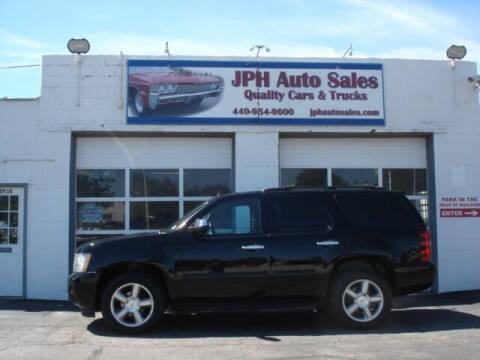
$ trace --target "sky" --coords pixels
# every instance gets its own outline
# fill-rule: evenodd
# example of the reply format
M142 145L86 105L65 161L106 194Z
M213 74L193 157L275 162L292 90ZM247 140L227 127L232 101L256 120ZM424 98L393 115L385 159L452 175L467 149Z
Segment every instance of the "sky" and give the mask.
M243 0L239 1L219 0L129 0L81 0L0 0L0 97L19 98L40 96L41 67L17 68L5 68L12 66L41 64L42 54L69 54L66 45L70 38L87 38L91 45L90 54L119 54L121 50L125 55L164 55L165 41L169 42L170 53L174 55L219 56L255 56L249 51L252 45L263 44L270 48L270 53L260 53L267 57L342 57L349 46L353 46L353 58L401 58L446 60L445 51L452 44L467 46L467 54L463 61L473 61L480 65L480 0L397 1L357 0Z

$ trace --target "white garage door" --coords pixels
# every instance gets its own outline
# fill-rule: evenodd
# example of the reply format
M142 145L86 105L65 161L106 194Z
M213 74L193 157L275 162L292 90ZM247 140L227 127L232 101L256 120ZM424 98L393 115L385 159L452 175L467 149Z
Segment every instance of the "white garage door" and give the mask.
M393 190L405 192L427 221L428 211L427 200L426 143L424 138L384 138L380 139L364 138L317 138L313 139L283 138L280 142L279 156L280 166L280 183L283 187L287 185L306 186L378 186Z
M162 137L114 138L97 137L95 138L77 138L76 209L76 226L77 244L95 238L119 234L154 231L167 226L196 206L218 193L233 192L232 163L232 140L228 138L168 138Z
M424 138L411 138L359 139L343 138L291 139L280 139L280 163L282 167L297 167L301 165L305 167L316 167L320 165L326 167L358 167L362 168L377 167L387 168L392 167L426 168L426 144Z

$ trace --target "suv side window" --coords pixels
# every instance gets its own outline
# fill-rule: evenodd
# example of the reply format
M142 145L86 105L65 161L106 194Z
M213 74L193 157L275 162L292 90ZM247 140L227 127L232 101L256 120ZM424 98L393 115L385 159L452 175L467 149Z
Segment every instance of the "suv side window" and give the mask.
M367 230L386 231L396 231L409 230L412 226L412 222L398 198L394 194L376 193L341 193L336 196L340 206L351 223Z
M260 199L252 198L242 199L228 200L217 205L203 217L208 221L209 226L208 235L242 234L261 233L260 210Z
M294 194L294 196L273 196L269 199L273 225L277 232L284 233L323 232L333 225L332 217L326 203L327 199L313 194Z

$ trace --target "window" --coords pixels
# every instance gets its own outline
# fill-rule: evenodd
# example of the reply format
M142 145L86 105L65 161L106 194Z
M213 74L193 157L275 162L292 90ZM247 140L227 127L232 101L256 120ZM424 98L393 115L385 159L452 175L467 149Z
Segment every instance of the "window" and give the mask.
M389 190L394 190L403 192L407 195L422 195L426 194L427 189L426 182L426 169L383 169L383 187Z
M218 205L203 217L209 222L209 234L212 235L235 234L243 234L260 233L260 205L258 199L238 199L224 202Z
M428 224L428 210L427 187L427 182L426 169L383 169L383 187L389 190L396 190L404 193L416 208L426 223Z
M123 197L125 194L125 174L124 170L77 170L77 197Z
M366 186L378 186L378 169L332 169L332 185L336 187Z
M223 194L232 192L232 188L231 169L184 169L184 196L215 196L219 193L223 193Z
M409 227L414 228L412 221L402 204L402 200L397 198L398 195L390 195L379 193L372 193L368 194L362 193L350 193L346 194L337 194L338 203L350 222L360 227L368 230L391 231L400 231L408 229Z
M289 185L309 187L321 187L327 186L327 169L311 169L289 168L281 169L281 186L285 186Z
M284 196L272 197L270 201L272 214L274 225L278 232L286 233L303 232L324 232L328 227L333 225L331 216L323 198L318 196L306 195L304 196Z
M123 230L125 226L125 203L118 201L110 201L108 202L77 202L76 220L77 226L77 230Z
M180 217L219 192L228 193L233 191L231 169L158 169L150 168L148 169L77 169L76 200L76 228L77 244L93 238L103 238L116 235L149 231L157 231L172 224ZM0 214L0 225L4 216ZM12 215L12 221L16 220Z
M130 203L130 229L134 230L147 229L158 229L166 227L178 219L179 210L179 206L178 202L168 201L136 201Z
M16 195L0 195L0 244L18 244L18 205L19 197Z
M150 197L173 196L179 196L179 169L164 169L156 170L150 169L130 170L130 171L130 196L135 197Z

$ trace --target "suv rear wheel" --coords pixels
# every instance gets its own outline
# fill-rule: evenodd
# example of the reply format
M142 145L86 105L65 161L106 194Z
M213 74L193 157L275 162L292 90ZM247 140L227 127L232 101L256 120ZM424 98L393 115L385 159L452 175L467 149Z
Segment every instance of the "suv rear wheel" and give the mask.
M113 278L103 292L101 300L101 309L103 317L109 326L118 331L125 333L138 333L146 331L150 328L158 321L164 310L166 302L164 293L153 278L147 274L139 273L126 273Z
M329 300L331 311L337 318L350 327L357 328L371 328L376 326L386 319L391 309L392 301L392 296L389 284L381 277L375 273L362 270L349 270L339 275L334 281Z

